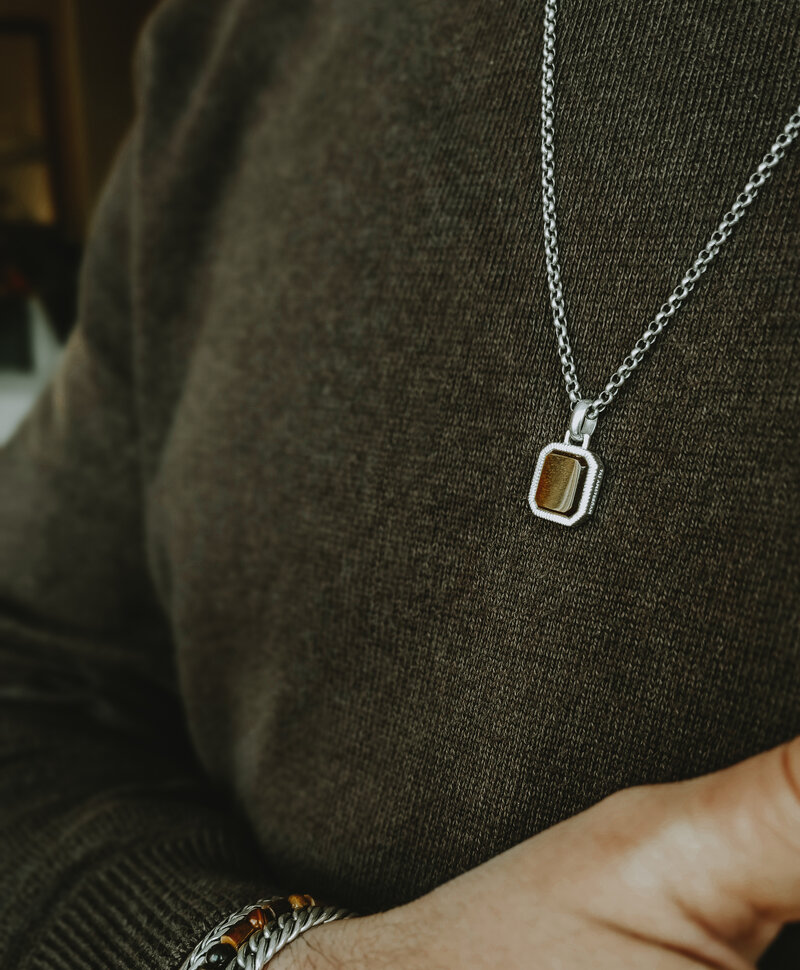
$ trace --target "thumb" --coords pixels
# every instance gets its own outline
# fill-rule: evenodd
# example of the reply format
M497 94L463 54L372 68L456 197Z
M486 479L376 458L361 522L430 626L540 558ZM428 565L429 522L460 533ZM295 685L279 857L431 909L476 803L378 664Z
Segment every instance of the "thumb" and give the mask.
M683 843L685 852L692 855L692 846L703 847L681 870L691 872L693 877L672 888L688 908L728 940L768 939L778 925L800 919L800 737L731 767L684 783L689 836Z

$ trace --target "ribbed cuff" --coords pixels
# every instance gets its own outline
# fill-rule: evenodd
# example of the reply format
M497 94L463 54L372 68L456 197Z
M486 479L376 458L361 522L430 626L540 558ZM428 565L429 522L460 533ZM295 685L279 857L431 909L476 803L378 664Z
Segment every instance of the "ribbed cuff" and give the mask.
M236 859L227 840L212 832L199 832L181 839L109 856L106 860L96 860L89 873L66 888L62 905L57 896L44 905L20 964L22 970L176 970L199 940L226 915L279 890L255 874L253 865Z

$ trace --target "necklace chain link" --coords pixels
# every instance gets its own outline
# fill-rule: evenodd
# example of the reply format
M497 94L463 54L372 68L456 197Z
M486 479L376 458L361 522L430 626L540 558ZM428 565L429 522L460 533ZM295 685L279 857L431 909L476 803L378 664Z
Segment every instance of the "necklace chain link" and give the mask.
M601 392L591 403L586 416L593 420L607 408L625 382L633 373L719 251L793 141L800 135L800 105L795 111L705 245L681 280L655 315ZM554 73L557 0L545 0L541 128L542 172L542 197L546 261L551 305L562 372L570 400L573 406L583 399L576 371L575 360L568 333L558 248L555 200L554 149Z

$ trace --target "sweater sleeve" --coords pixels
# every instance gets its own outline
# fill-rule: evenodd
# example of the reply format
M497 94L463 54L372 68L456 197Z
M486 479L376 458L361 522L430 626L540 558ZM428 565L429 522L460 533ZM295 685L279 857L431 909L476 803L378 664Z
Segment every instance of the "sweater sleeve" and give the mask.
M145 551L128 288L130 163L124 151L98 213L84 265L79 319L54 378L12 440L0 452L0 964L10 970L175 969L197 940L224 915L275 890L246 826L220 793L213 791L195 762L185 729L173 671L169 623L152 588Z

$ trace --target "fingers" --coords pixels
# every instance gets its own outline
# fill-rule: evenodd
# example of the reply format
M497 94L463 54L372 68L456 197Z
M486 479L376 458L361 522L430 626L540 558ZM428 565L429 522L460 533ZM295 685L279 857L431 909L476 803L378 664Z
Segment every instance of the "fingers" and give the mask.
M723 770L689 781L625 790L584 815L573 818L574 828L563 830L571 846L593 859L588 882L573 870L566 873L570 886L577 886L591 904L584 907L600 918L657 940L679 942L714 965L734 966L733 952L750 967L786 922L800 920L800 738Z
M750 968L784 923L800 920L800 738L721 771L688 781L626 789L481 866L485 874L511 875L510 883L533 911L570 913L632 939L655 945L703 966Z
M739 932L743 939L750 933L756 948L771 937L779 924L800 919L800 742L799 738L722 771L685 783L690 834L683 847L675 846L692 876L681 886L672 886L690 906L716 925L731 940Z

